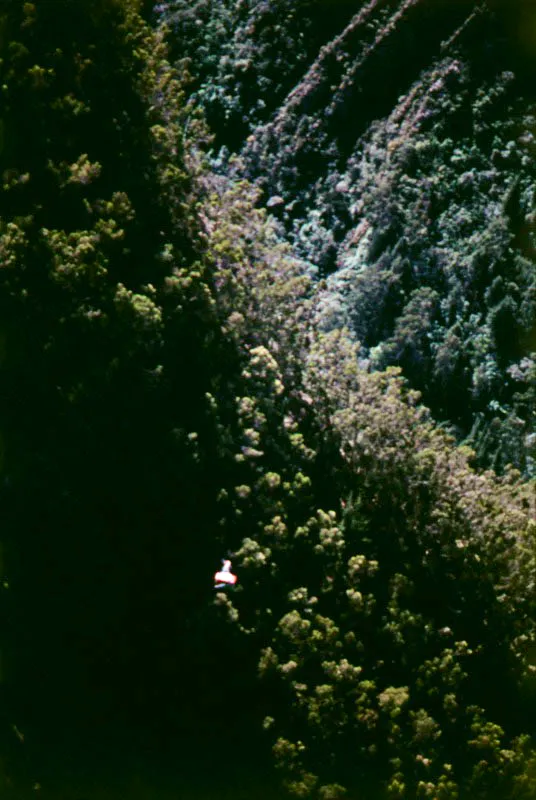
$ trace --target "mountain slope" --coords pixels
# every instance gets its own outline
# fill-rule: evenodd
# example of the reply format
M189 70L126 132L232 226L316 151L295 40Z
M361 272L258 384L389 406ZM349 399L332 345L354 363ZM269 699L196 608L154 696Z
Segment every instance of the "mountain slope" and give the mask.
M437 417L475 447L479 463L501 469L510 461L530 475L534 474L536 295L534 256L534 131L536 119L531 77L535 54L530 32L536 23L529 3L412 0L364 3L299 3L290 10L279 2L199 4L187 11L183 3L165 3L164 14L176 53L190 58L193 98L203 106L215 135L215 143L241 155L241 160L228 165L222 153L214 164L228 173L245 175L262 189L264 202L282 223L296 254L312 263L327 281L320 306L327 329L347 324L364 347L372 369L399 364Z
M186 796L199 768L207 773L192 794L244 795L242 760L265 771L260 724L263 715L278 764L295 795L328 800L356 787L369 800L388 794L532 800L534 793L535 605L534 488L511 469L503 478L473 471L468 450L456 447L395 369L370 371L366 342L360 350L343 330L326 333L325 290L282 236L282 226L260 206L263 189L211 170L201 152L207 135L198 114L184 103L184 74L169 67L162 35L144 24L138 0L59 0L6 6L0 15L2 170L0 193L0 491L2 557L8 578L0 583L2 621L1 755L12 781L22 781L10 796L50 794L79 758L85 773L105 782L140 763L172 775L175 794ZM213 591L211 575L224 554L231 556L240 581L232 595ZM327 6L311 4L319 42ZM374 5L371 35L376 40L387 23ZM422 290L417 323L434 296ZM81 792L73 775L62 792Z

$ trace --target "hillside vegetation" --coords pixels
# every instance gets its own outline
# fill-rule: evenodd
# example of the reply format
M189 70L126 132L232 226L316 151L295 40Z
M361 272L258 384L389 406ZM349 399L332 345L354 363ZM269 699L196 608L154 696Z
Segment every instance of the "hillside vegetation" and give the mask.
M409 40L440 18L443 34L464 24L466 6L419 3L354 5L242 3L176 4L155 11L137 0L55 0L0 8L0 387L2 611L0 751L5 797L71 795L77 759L96 781L104 763L109 777L145 762L157 777L150 796L174 792L185 798L234 796L257 769L256 796L272 797L270 754L286 792L302 798L532 800L536 795L536 525L530 447L520 448L532 429L530 253L512 296L519 332L514 356L499 349L491 320L466 390L445 377L442 392L430 389L441 356L458 358L440 309L459 298L461 324L477 312L459 293L474 253L460 226L446 219L460 249L459 271L425 261L440 248L429 224L420 247L402 227L373 247L391 203L418 222L404 192L425 190L425 174L403 175L395 153L381 161L379 113L414 109L435 42L430 36L416 74L398 69L398 79L417 82L405 101L381 80L382 44L402 26ZM328 63L350 94L365 83L360 150L335 164L326 103L339 92L324 82ZM345 207L376 146L380 160L376 180L369 175L369 220ZM488 358L498 380L512 374L508 397L491 382L481 411L471 382ZM214 592L211 577L226 554L240 579L234 592ZM459 339L461 364L482 337L494 304ZM321 215L329 207L346 226L337 244L338 269L320 251L337 226ZM510 284L519 255L510 239L495 275ZM310 88L313 101L307 136L291 132ZM528 171L507 187L509 202L524 208ZM503 211L489 231L491 254L508 239ZM238 52L252 56L249 83L236 81ZM408 329L417 344L406 359L392 355ZM378 300L386 287L409 296L400 307ZM463 419L436 402L450 393L467 412ZM300 165L300 146L318 156L309 178ZM471 425L479 454L457 443ZM374 73L358 79L359 65L375 52ZM327 187L332 180L343 205L331 204ZM332 120L342 149L346 123ZM393 171L391 189L378 190L388 168ZM350 241L359 223L368 246ZM356 181L340 188L353 162ZM356 311L360 291L370 310ZM464 203L469 216L483 200Z
M479 464L501 470L509 463L534 477L535 368L534 167L535 100L533 87L535 14L529 2L398 0L330 3L318 0L290 4L276 0L183 3L179 1L162 4L174 53L190 60L193 98L203 107L214 133L218 167L231 174L241 173L262 189L262 201L281 222L296 254L310 262L326 280L322 301L326 329L348 325L373 370L397 364L431 409L436 419L476 449ZM227 154L240 153L241 161L229 163Z

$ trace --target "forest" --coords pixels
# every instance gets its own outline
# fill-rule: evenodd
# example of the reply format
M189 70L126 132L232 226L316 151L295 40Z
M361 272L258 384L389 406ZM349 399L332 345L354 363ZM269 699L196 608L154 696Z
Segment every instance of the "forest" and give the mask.
M0 0L0 782L2 798L50 800L292 800L536 800L536 7L523 0L96 0ZM213 577L224 559L231 559L236 586L215 589Z

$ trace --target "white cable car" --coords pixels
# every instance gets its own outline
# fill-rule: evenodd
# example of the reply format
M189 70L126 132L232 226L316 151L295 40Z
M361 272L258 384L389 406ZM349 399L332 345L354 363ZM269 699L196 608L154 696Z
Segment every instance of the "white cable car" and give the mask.
M214 574L215 589L220 589L235 585L238 577L231 572L231 568L232 564L230 560L223 560L223 565L221 570Z

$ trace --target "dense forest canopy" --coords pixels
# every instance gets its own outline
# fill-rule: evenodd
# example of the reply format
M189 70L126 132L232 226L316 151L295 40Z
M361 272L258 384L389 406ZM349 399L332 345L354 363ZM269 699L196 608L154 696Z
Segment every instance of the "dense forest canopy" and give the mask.
M501 470L511 462L528 475L535 476L534 399L536 331L534 249L534 101L533 76L536 54L531 36L536 24L531 2L428 1L304 2L172 1L161 5L175 56L188 57L194 80L190 88L214 130L216 165L228 173L245 175L262 189L264 202L281 223L297 254L311 263L326 280L323 302L326 328L349 326L372 369L398 365L438 419L475 448L479 464ZM243 160L228 164L228 154L239 153Z
M533 258L532 47L518 36L530 23L528 6L427 0L256 2L244 0L151 3L134 0L37 0L0 6L0 530L2 586L0 775L6 797L65 796L68 774L109 769L106 777L143 762L160 775L148 793L193 798L244 794L329 799L533 800L536 795L536 712L535 275ZM210 579L223 556L232 558L238 588L215 593ZM273 780L269 756L278 769L281 788Z

